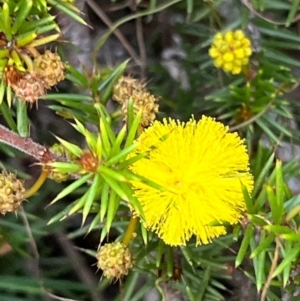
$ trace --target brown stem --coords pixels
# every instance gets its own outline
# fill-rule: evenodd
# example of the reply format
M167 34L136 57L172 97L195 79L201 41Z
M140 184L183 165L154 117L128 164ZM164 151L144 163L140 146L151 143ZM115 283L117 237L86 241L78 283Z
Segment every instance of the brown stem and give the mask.
M0 125L0 142L10 146L28 155L36 160L40 163L44 164L52 162L70 162L70 159L64 156L61 156L51 152L48 148L39 144L35 142L30 138L22 138L16 133L8 129L2 125ZM74 173L69 177L73 179L78 179L82 175ZM45 176L46 172L44 175Z
M31 140L33 139L27 138L22 138L16 133L12 131L1 125L0 126L0 142L9 145L34 158L38 161L42 161L42 160L44 156L46 152L47 154L47 148L36 143Z
M61 157L54 154L50 152L48 148L39 144L35 142L30 138L22 138L16 133L8 129L2 125L0 125L0 142L10 146L30 156L40 162L45 163L53 161L65 161Z
M136 33L139 50L140 54L141 70L141 77L144 78L145 76L146 64L147 60L147 56L145 43L143 33L143 27L142 20L141 18L137 18L136 21Z
M272 262L269 274L264 286L261 296L260 301L265 301L267 297L268 290L271 284L271 282L273 278L272 274L273 274L277 266L279 257L280 249L280 240L277 236L276 238L276 245Z

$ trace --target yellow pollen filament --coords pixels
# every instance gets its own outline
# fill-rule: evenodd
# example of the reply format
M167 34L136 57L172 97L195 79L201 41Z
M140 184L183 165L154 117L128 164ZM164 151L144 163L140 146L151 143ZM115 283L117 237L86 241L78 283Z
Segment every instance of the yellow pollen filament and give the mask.
M144 226L148 229L154 231L167 244L175 246L184 245L193 235L196 239L196 244L207 244L214 238L226 233L226 229L223 223L235 224L241 219L245 207L241 184L245 185L250 193L253 187L253 178L249 171L249 160L243 140L235 133L229 133L227 127L211 118L204 116L197 122L193 119L185 123L171 119L165 119L161 122L156 121L139 136L137 146L131 156L144 154L145 156L131 165L132 172L157 184L155 187L140 181L132 181L134 193L141 205L144 216ZM240 71L240 67L230 64L231 71L236 72Z

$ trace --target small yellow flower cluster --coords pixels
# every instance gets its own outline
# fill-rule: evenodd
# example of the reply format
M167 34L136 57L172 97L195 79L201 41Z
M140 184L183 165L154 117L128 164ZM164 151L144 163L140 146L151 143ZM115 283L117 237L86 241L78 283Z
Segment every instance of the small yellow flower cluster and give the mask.
M217 33L214 38L211 48L209 50L209 54L211 58L213 58L215 67L223 69L225 72L229 72L233 74L237 74L241 73L243 67L249 63L249 58L252 52L251 47L251 42L244 34L242 30L233 31L235 32L230 31L224 34L220 33Z

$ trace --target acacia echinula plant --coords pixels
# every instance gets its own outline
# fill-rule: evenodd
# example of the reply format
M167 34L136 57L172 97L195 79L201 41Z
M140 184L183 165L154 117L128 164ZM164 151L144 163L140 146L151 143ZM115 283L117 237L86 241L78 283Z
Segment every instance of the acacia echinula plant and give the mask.
M63 51L53 50L65 40L55 13L62 13L87 26L75 1L51 0L23 1L0 1L0 106L1 112L0 139L3 158L0 180L0 212L3 216L0 221L0 300L100 300L99 291L118 280L121 286L117 300L143 300L150 290L155 289L154 298L166 300L180 297L190 300L290 300L297 296L299 251L299 196L288 184L291 177L297 178L298 164L297 159L281 162L276 152L279 147L300 141L294 103L285 96L295 88L298 80L290 69L300 68L300 63L288 54L300 40L292 25L297 21L298 1L283 4L279 1L234 1L225 4L220 1L168 1L159 5L154 0L144 5L138 1L113 3L106 10L89 0L88 5L111 28L96 42L95 51L101 50L112 33L117 36L142 72L148 71L152 80L139 79L130 72L134 62L127 60L110 69L94 62L93 71L75 67L65 60ZM161 64L147 63L146 56L156 37L146 31L148 22L155 22L156 13L163 16L179 15L171 35L180 35L176 46L184 53L179 70L189 84L183 87L174 74L174 59ZM57 113L59 120L68 120L74 135L63 135L51 129L56 143L50 145L31 137L29 124L32 109L39 114L41 103ZM13 167L9 158L23 153L36 161L32 169L40 170L40 175L30 182L28 175ZM136 19L137 41L141 55L139 57L118 26ZM105 13L129 6L134 11L112 24ZM85 245L74 249L78 238L93 237L92 246ZM65 253L65 258L54 248L50 253L48 240L58 242ZM223 13L227 8L239 13L233 23ZM60 91L53 89L63 80L68 81L68 91ZM92 261L95 276L81 258ZM28 252L33 259L33 265L24 264ZM264 10L270 11L279 18L270 19ZM74 279L71 266L76 271L81 283ZM149 41L143 40L143 34L150 34ZM238 272L243 285L236 280Z

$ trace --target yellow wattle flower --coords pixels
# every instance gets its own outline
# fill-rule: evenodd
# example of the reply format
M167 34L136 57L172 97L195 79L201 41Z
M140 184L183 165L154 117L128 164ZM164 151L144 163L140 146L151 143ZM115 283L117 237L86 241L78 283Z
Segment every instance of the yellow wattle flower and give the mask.
M160 185L160 190L140 181L133 181L132 183L135 194L141 204L144 214L146 227L156 232L160 238L170 245L184 245L194 234L196 238L196 244L208 244L213 238L227 233L223 223L236 224L241 218L245 207L241 184L245 185L250 193L253 186L253 178L249 171L249 160L243 140L235 133L229 133L227 127L211 118L204 116L197 122L193 119L186 123L164 118L163 123L156 121L138 137L135 154L145 153L145 157L135 162L130 168L133 172L150 180Z
M214 60L214 65L218 68L222 69L226 72L229 72L233 74L237 74L241 73L243 66L248 65L249 61L249 58L252 53L251 44L250 40L244 35L243 31L239 30L234 31L230 31L223 34L218 32L215 36L209 52L210 57Z

